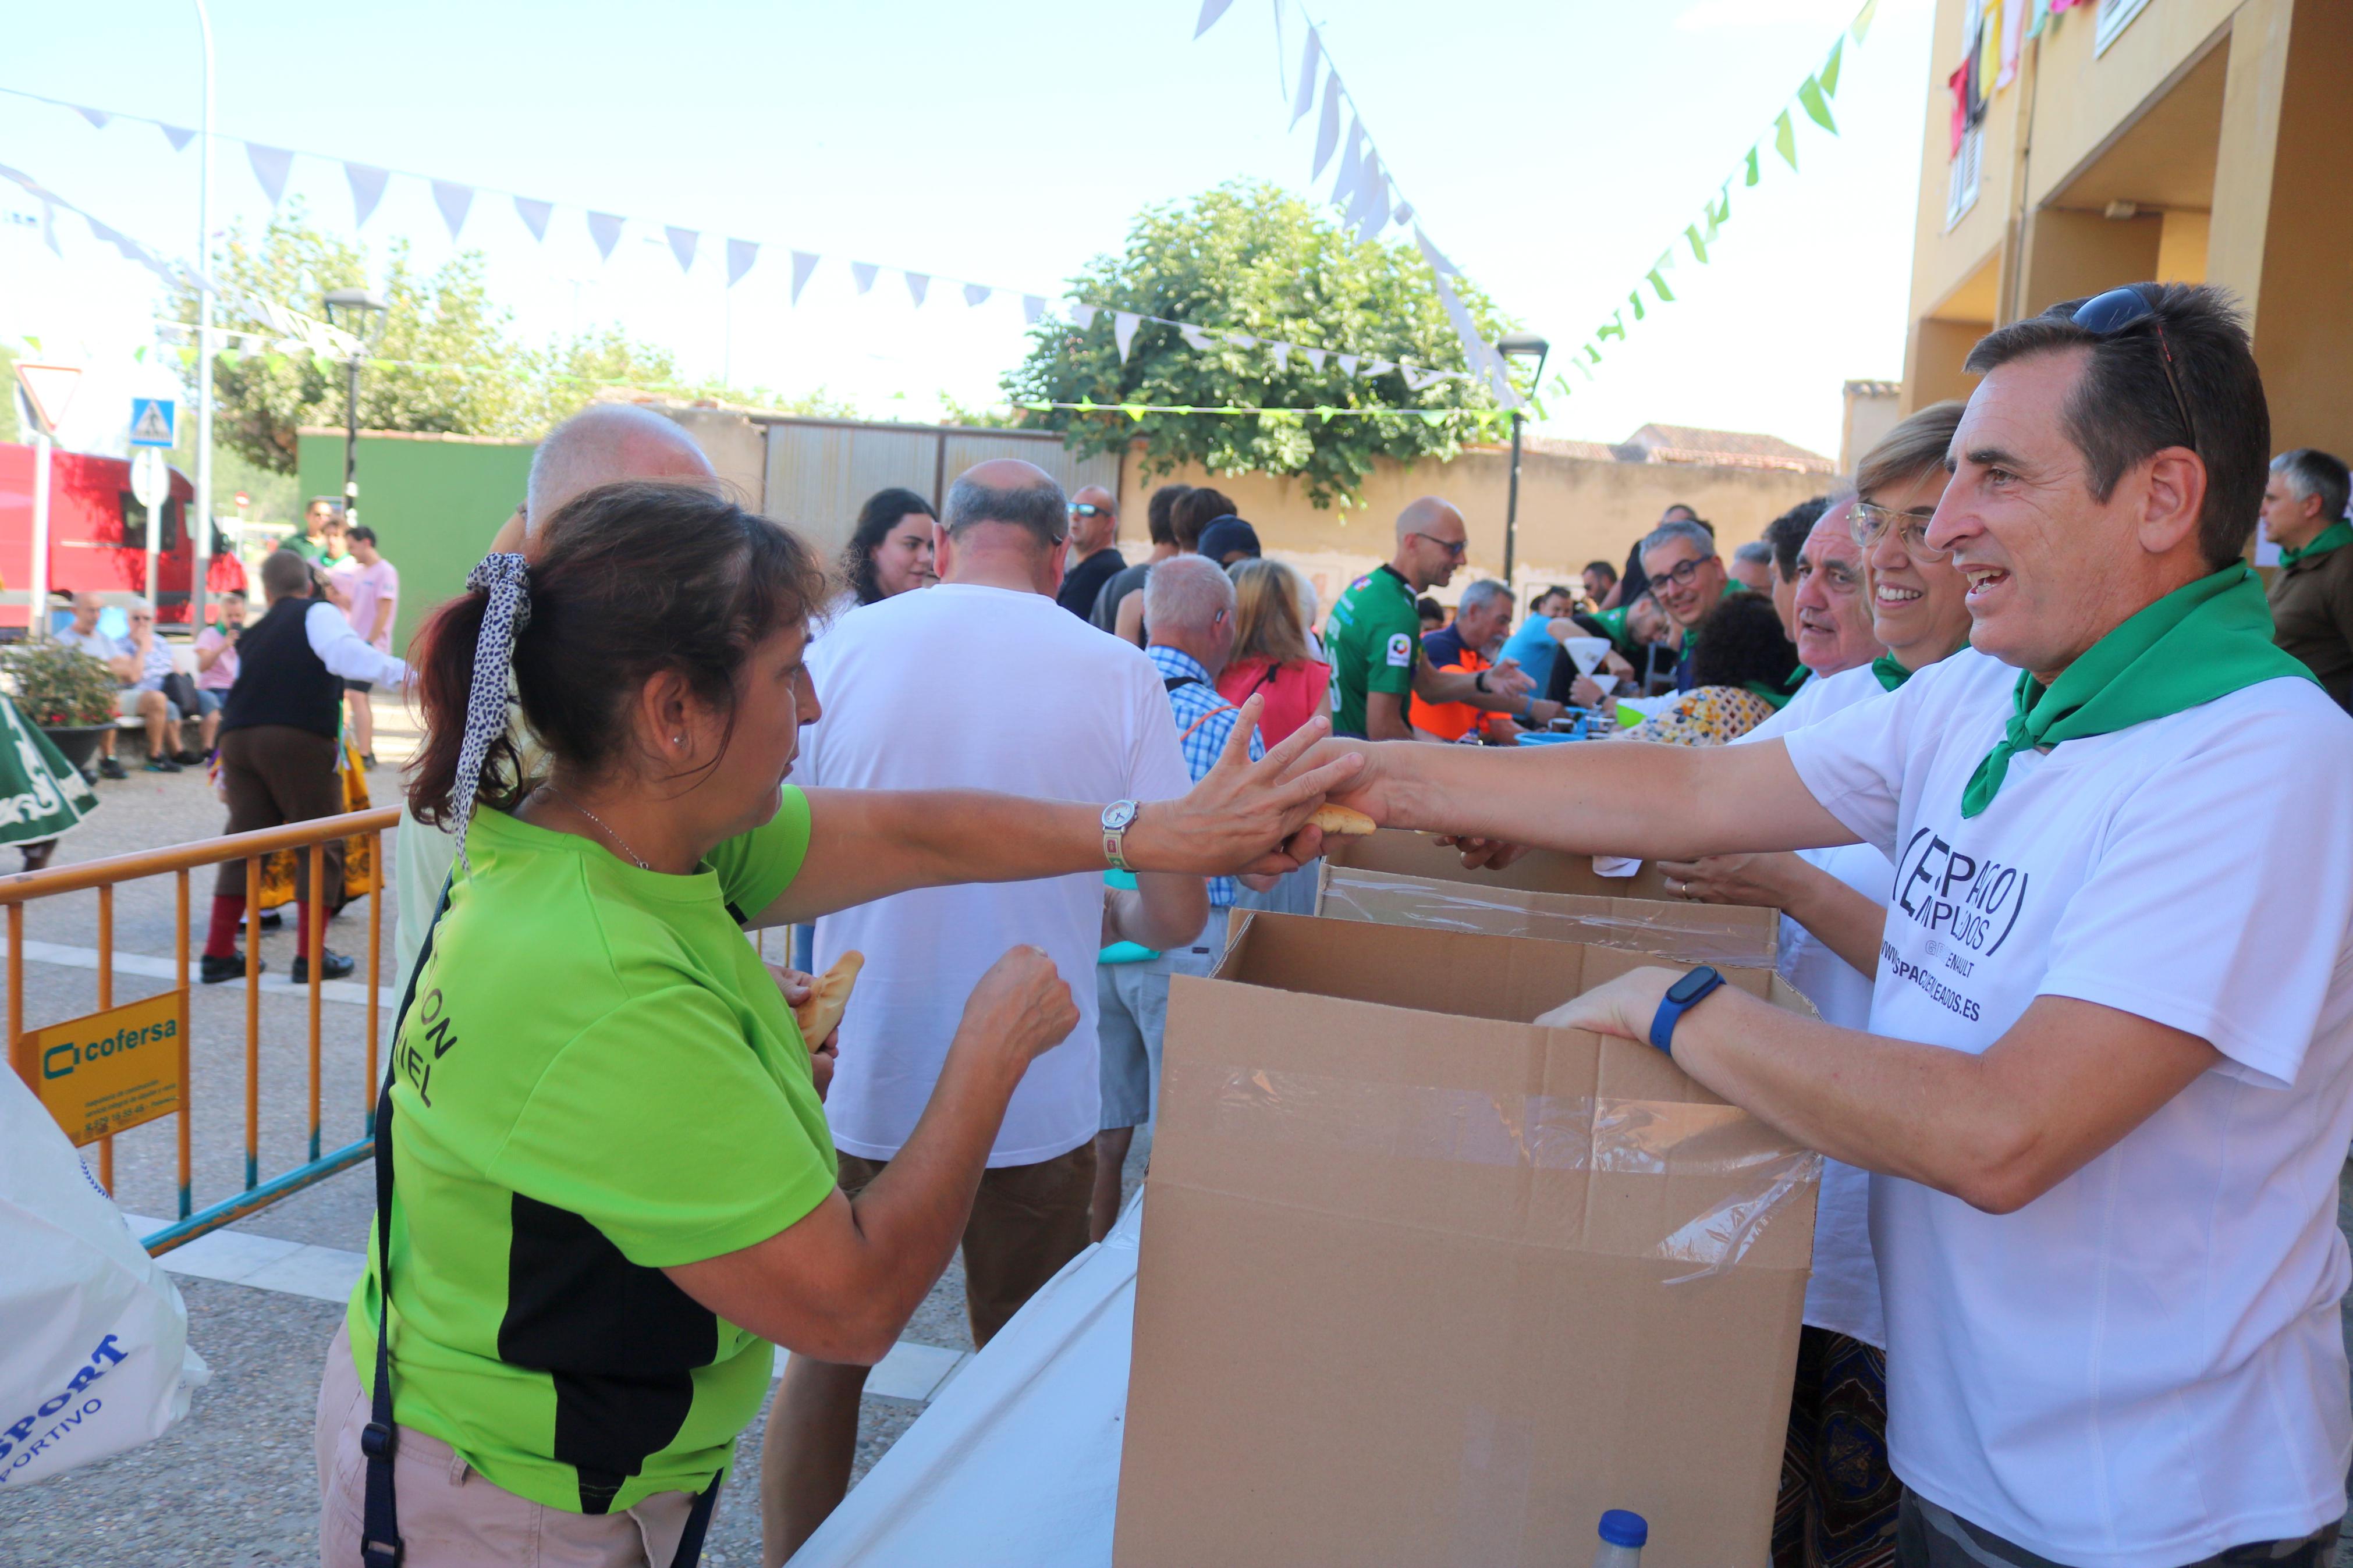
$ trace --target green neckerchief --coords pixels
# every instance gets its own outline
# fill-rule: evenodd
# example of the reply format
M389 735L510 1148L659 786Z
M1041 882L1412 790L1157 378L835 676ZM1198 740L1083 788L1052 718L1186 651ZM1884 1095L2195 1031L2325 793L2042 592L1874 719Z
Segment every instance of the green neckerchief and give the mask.
M1901 664L1893 654L1883 654L1873 660L1870 668L1884 690L1893 691L1905 683L1913 672Z
M2021 672L2006 731L1971 776L1963 795L1962 816L1972 818L1988 807L2000 788L2011 758L2021 752L2122 730L2188 710L2262 681L2290 676L2316 679L2306 666L2274 647L2273 619L2258 577L2242 562L2158 598L2110 631L2044 689L2029 670Z
M1751 680L1745 683L1745 689L1763 699L1777 711L1786 707L1814 673L1807 667L1799 665L1784 683L1778 686L1764 680Z
M2302 559L2319 556L2353 542L2353 524L2341 520L2329 525L2303 548L2280 547L2280 558L2283 567L2294 565Z

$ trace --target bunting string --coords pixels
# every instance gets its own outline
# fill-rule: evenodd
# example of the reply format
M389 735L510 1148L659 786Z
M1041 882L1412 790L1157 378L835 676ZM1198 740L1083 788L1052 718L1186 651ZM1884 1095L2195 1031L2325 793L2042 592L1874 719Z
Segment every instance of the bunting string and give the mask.
M1839 133L1831 105L1840 83L1844 52L1850 41L1859 47L1867 37L1880 0L1866 0L1849 26L1841 31L1822 66L1808 75L1711 196L1703 201L1699 214L1677 234L1610 312L1568 356L1567 361L1588 383L1595 379L1594 368L1605 363L1602 343L1626 343L1630 328L1647 320L1651 308L1675 302L1678 297L1665 276L1675 268L1681 252L1687 250L1695 265L1707 266L1732 211L1732 191L1736 184L1745 190L1759 185L1765 169L1761 151L1767 143L1793 174L1799 169L1798 114L1834 137ZM1575 391L1565 369L1546 388L1567 397Z
M505 197L535 242L545 244L558 204L481 185L338 158L329 154L244 142L248 163L274 211L283 201L297 157L341 164L352 196L354 226L363 229L378 209L391 180L396 177L425 184L453 243L476 212L476 196ZM1068 307L1075 326L1083 332L1107 314L1124 363L1142 323L1174 328L1197 353L1224 345L1266 352L1282 369L1295 353L1322 370L1329 359L1346 375L1366 378L1398 372L1415 392L1451 380L1493 384L1474 354L1470 374L1391 360L1327 344L1300 344L1081 300ZM883 270L900 274L914 309L923 308L934 282L953 286L969 308L979 309L999 296L1018 300L1026 326L1037 327L1049 314L1049 293L861 260L849 260L847 268L858 294L868 294ZM44 241L60 257L53 211L62 209L83 218L96 237L172 283L185 279L219 295L212 279L132 239L26 176L0 164L0 176L11 178L44 205ZM683 274L691 274L702 249L700 229L594 209L577 209L602 261L608 262L629 227L659 238ZM756 268L764 252L785 251L790 259L789 302L797 306L806 287L827 258L821 252L730 237L724 242L725 287L732 289ZM186 147L194 133L148 116L90 107L17 89L0 87L0 93L73 111L100 131L116 120L157 127L175 151ZM1425 243L1425 251L1441 269L1440 289L1452 315L1467 320L1446 280L1453 269ZM285 330L279 336L301 338L301 330Z

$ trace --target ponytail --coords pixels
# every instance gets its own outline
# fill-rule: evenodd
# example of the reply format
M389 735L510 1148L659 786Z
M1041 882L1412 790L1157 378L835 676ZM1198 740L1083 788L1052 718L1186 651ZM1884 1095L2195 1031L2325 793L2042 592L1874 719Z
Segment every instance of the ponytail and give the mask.
M425 630L419 680L428 741L410 787L411 805L421 823L454 827L459 841L459 858L470 869L464 845L465 828L474 805L484 800L500 809L512 810L523 792L520 752L510 732L507 696L515 637L531 621L528 570L521 554L492 553L470 572L464 595L437 611Z

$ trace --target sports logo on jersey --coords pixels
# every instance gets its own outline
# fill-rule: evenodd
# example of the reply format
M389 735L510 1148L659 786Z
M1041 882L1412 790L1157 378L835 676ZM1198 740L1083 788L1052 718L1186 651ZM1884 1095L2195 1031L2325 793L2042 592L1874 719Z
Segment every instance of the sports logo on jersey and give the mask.
M1388 643L1387 662L1392 668L1409 668L1412 661L1412 641L1410 636L1403 631L1392 635Z

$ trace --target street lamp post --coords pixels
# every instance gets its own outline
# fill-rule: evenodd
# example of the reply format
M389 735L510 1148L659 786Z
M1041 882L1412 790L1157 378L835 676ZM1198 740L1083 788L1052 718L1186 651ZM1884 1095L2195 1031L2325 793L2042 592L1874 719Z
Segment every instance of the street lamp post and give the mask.
M351 331L362 343L369 338L368 324L371 317L380 321L386 309L385 301L362 287L328 291L323 300L328 321ZM359 524L356 450L361 349L355 346L347 361L347 436L344 469L344 520L347 530Z
M1520 487L1525 409L1516 407L1512 410L1512 443L1503 572L1504 584L1516 600L1517 589L1514 581L1516 550L1516 515ZM1498 340L1495 349L1507 359L1533 357L1537 363L1532 384L1540 383L1543 366L1549 349L1548 341L1533 333L1510 333Z

